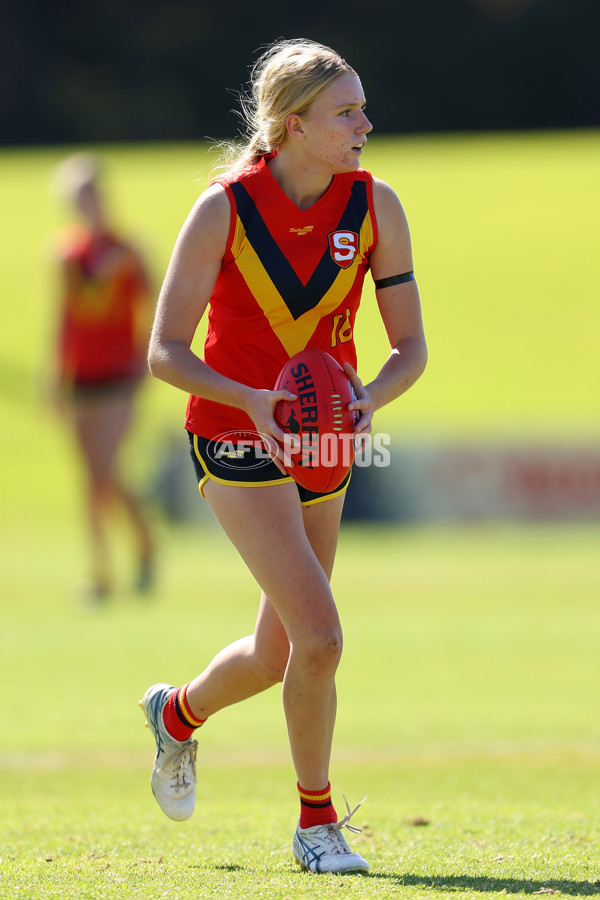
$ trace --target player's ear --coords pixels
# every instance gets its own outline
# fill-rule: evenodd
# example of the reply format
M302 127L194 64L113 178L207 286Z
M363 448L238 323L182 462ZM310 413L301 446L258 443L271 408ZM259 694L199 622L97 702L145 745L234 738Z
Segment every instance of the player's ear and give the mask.
M286 129L289 136L294 140L299 142L304 141L305 135L302 117L297 114L290 114L286 120Z

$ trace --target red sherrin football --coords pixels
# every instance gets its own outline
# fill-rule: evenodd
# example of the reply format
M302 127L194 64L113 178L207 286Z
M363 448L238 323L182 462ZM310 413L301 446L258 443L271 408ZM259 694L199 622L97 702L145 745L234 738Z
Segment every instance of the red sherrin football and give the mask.
M298 397L295 401L280 401L275 409L275 420L285 433L291 435L288 450L294 465L287 470L297 483L311 491L323 493L335 490L346 476L354 460L354 444L352 436L358 414L348 410L347 405L356 398L351 383L338 362L328 353L315 349L298 352L283 367L276 381L275 390L287 389Z

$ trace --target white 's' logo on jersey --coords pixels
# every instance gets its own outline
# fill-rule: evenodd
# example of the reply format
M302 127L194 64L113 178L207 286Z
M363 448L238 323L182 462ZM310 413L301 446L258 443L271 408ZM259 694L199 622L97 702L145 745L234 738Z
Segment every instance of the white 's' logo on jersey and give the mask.
M333 259L340 267L345 268L349 267L354 260L358 252L358 234L351 231L336 231L328 235L329 241L330 252Z

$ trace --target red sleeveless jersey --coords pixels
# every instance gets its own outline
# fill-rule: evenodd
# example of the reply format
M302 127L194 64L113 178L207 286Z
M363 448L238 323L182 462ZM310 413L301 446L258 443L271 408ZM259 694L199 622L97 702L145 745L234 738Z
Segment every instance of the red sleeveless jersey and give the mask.
M82 385L138 377L145 371L145 356L147 336L141 332L149 298L148 278L137 255L128 245L112 234L94 235L84 226L71 226L59 235L58 250L63 270L62 316L59 349L62 381Z
M232 379L255 388L272 389L284 362L304 348L318 348L331 354L341 364L347 361L357 366L353 331L363 283L377 236L370 173L363 170L334 176L327 193L306 211L298 208L278 186L264 159L233 179L218 179L227 192L231 207L231 221L225 256L210 302L208 333L204 349L204 360L211 368ZM252 421L242 410L191 395L187 407L186 426L189 431L211 440L230 430L255 430Z

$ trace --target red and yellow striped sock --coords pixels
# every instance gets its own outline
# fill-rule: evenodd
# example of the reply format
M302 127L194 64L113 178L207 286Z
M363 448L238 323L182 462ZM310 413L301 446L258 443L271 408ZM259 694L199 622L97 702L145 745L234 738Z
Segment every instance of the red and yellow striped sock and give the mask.
M187 701L186 695L188 684L186 684L177 691L173 692L166 704L163 711L163 719L167 732L176 740L181 741L185 741L190 739L195 729L201 726L206 720L197 719L192 713Z
M331 787L329 781L325 789L317 791L303 789L298 782L297 785L300 797L301 810L299 828L308 828L313 826L334 823L337 821L337 814L331 799Z

